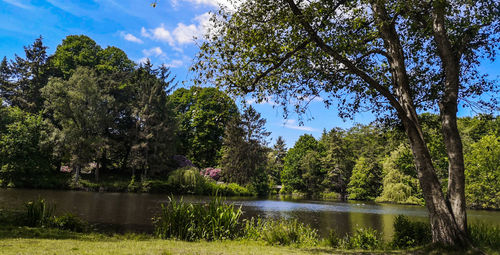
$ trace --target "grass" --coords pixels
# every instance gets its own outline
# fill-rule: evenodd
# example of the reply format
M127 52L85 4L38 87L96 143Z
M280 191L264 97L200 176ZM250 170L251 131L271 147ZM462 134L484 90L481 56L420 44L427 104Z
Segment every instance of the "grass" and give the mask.
M326 254L343 254L348 253L359 254L359 251L345 251L328 248L319 247L307 248L300 248L288 246L270 246L261 241L243 240L229 240L210 242L204 241L190 242L171 240L166 240L156 239L150 236L133 234L108 236L94 233L84 234L61 230L21 227L0 227L0 254L162 254L237 254Z

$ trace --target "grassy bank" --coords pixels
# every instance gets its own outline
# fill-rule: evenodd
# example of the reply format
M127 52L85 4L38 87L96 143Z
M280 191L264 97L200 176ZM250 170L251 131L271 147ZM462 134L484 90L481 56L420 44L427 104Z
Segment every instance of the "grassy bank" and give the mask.
M100 234L84 234L54 229L46 229L22 227L0 227L0 248L2 254L163 254L282 254L341 254L347 252L325 247L300 248L288 246L273 246L267 245L263 242L247 240L230 240L210 242L205 241L189 242L173 240L168 240L156 239L150 236L142 235L120 235L108 236ZM356 251L348 251L353 253Z

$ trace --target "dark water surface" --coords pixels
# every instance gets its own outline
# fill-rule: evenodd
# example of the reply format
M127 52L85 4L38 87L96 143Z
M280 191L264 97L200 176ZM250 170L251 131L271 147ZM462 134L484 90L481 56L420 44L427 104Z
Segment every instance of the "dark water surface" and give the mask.
M227 201L242 207L244 219L258 216L275 218L280 217L295 218L319 230L320 235L325 236L332 228L342 234L349 233L359 227L370 227L383 233L385 239L389 239L393 233L393 219L401 213L415 220L426 220L427 212L425 207L403 205L383 204L367 202L346 202L303 200L285 200L278 198L263 199L249 198L228 198ZM76 191L14 189L0 189L0 208L22 209L24 202L35 199L39 197L56 204L57 214L70 212L87 220L101 230L109 230L121 232L152 232L151 218L159 213L161 203L168 203L168 196L159 194L113 193L104 193ZM483 222L487 224L500 225L500 211L468 210L469 222ZM184 201L195 203L203 203L211 198L200 196L183 196Z

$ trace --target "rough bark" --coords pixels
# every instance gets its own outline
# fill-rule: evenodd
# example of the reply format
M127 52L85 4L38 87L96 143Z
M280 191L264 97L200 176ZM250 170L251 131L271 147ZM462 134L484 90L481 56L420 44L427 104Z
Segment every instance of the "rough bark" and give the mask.
M467 233L455 222L455 215L448 201L441 190L441 186L432 162L429 150L426 144L413 100L405 64L405 56L394 24L386 11L384 1L376 0L372 2L372 6L381 37L384 41L384 45L391 72L394 89L394 94L349 60L344 57L327 44L304 18L300 9L293 0L286 0L292 11L307 32L312 42L336 60L345 65L350 72L358 76L366 82L368 86L377 91L388 100L389 104L395 109L404 126L409 139L416 166L418 177L428 209L434 243L457 247L468 245ZM453 128L452 124L445 129ZM450 132L452 138L457 138ZM460 193L460 189L453 192ZM456 110L454 115L456 123Z
M454 50L447 35L444 21L445 1L435 1L432 14L434 39L442 64L445 76L444 84L445 88L442 98L439 104L442 127L442 133L448 157L449 164L448 191L447 196L451 206L455 219L461 231L467 233L466 203L465 198L465 180L464 169L463 148L461 139L457 125L457 113L459 86L460 81L459 77L460 73L460 57L458 52Z
M411 92L409 85L409 80L407 75L404 54L395 26L385 9L384 1L378 1L373 4L374 13L378 24L380 34L384 41L384 46L389 57L388 60L390 67L396 95L405 112L397 112L405 127L405 130L410 140L410 143L414 157L420 184L422 188L429 213L434 242L455 246L462 246L468 244L467 239L466 230L456 222L454 209L448 206L448 202L441 190L441 186L432 162L432 160L419 123ZM456 126L456 110L451 117L455 116L455 128ZM455 190L454 194L460 193L460 190ZM462 150L461 146L453 150ZM463 166L463 155L462 157L462 168Z

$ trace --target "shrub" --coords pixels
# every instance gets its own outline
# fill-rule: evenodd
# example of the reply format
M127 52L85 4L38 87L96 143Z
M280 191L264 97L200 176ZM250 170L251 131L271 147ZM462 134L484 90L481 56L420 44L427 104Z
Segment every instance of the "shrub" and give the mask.
M217 181L220 179L221 175L221 169L217 168L205 168L205 169L200 171L200 175L204 176L204 177L213 179L213 180Z
M380 247L382 243L379 233L375 230L370 228L365 229L361 228L358 228L353 235L348 238L349 242L349 248L370 249L370 250L375 249Z
M25 203L26 211L26 218L25 218L27 226L34 227L47 227L52 225L53 219L53 214L55 210L55 206L46 202L44 199L39 198L38 200L32 201Z
M332 230L329 231L329 233L325 239L327 245L335 248L340 247L341 243L342 245L342 240L336 231L332 229Z
M312 228L309 226L299 222L295 219L290 220L284 219L273 220L269 219L263 220L259 218L256 220L252 218L250 221L246 221L244 232L246 238L257 240L262 240L272 245L316 245L318 242L318 237L317 230Z
M78 232L84 232L86 231L88 227L88 223L74 215L70 213L67 213L59 217L54 217L52 225L57 228L64 230L68 230Z
M202 239L209 240L233 239L239 236L240 230L240 218L242 214L241 208L235 209L233 204L225 204L221 198L217 197L206 204L193 204L184 202L182 199L178 202L169 197L170 202L167 206L162 204L161 215L153 219L155 227L155 234L161 238L174 238L182 240L191 241Z
M177 194L205 194L206 190L205 191L206 183L206 179L200 175L198 169L191 167L186 167L188 168L183 168L176 170L169 174L167 181L167 185Z
M428 223L420 222L413 222L403 215L398 215L395 219L393 226L394 226L394 235L392 245L397 248L413 247L432 242L432 237L430 225Z

